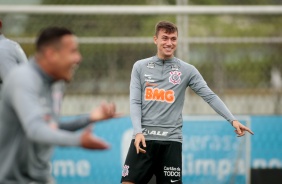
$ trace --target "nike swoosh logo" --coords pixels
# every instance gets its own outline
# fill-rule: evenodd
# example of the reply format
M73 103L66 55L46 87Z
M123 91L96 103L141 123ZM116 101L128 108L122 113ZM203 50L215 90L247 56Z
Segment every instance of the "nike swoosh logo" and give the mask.
M180 180L171 180L171 183L175 183L176 182Z
M153 75L146 74L143 76L148 77Z

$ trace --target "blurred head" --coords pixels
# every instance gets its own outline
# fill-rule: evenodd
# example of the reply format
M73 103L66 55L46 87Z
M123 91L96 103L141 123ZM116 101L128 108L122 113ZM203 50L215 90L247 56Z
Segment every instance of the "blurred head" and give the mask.
M173 57L175 51L177 46L178 30L177 26L174 24L170 22L165 21L161 21L156 24L155 31L154 42L157 46L157 54L160 59L167 59Z
M75 70L78 66L81 60L81 56L78 48L78 44L77 39L73 32L66 28L60 27L50 27L41 31L37 39L36 44L36 53L37 51L36 57L38 62L42 69L56 80L61 80L70 81L72 78Z

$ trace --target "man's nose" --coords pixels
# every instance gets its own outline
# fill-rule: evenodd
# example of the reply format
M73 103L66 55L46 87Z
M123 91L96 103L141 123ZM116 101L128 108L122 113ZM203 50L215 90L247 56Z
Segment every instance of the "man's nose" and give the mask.
M172 45L172 42L169 38L166 44L166 45L170 45L168 46Z

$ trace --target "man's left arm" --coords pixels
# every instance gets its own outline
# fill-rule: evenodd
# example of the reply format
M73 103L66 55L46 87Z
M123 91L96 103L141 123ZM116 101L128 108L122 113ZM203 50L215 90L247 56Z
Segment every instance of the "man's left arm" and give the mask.
M61 121L58 123L59 129L61 129L71 131L76 131L89 125L91 122L89 115L86 115L82 116L75 118L71 120L65 121Z
M63 122L59 122L59 128L65 130L71 131L75 131L79 129L83 128L94 122L100 121L108 119L117 117L119 116L116 112L116 107L114 103L103 103L100 105L92 110L90 114L81 116L72 120Z
M193 68L193 72L191 73L191 77L189 81L189 85L193 91L204 99L217 113L223 117L232 124L232 126L236 129L235 132L238 136L242 136L246 133L244 132L247 131L252 134L254 133L247 127L241 124L233 115L221 99L210 89L205 81L201 75L196 68Z

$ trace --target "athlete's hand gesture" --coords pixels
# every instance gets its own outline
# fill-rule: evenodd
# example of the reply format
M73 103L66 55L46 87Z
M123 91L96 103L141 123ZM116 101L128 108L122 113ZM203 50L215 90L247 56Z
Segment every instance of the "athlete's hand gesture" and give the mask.
M105 120L108 119L112 118L117 117L120 115L116 114L116 107L114 103L105 103L105 102L103 103L92 111L90 114L90 120L94 122L97 121Z
M247 131L253 135L255 134L247 127L241 124L239 121L235 120L232 122L232 124L235 129L236 130L234 130L238 137L244 136L245 135L245 131Z
M144 135L142 133L138 133L137 135L136 133L135 140L134 144L136 148L137 154L139 154L139 152L144 153L146 153L146 151L147 150L143 149L144 148L146 148L146 144ZM142 148L140 147L140 143L141 143L143 147L143 148Z
M109 145L105 142L98 138L92 135L91 127L87 127L83 132L81 135L80 141L81 143L81 147L88 149L108 149L109 147Z

